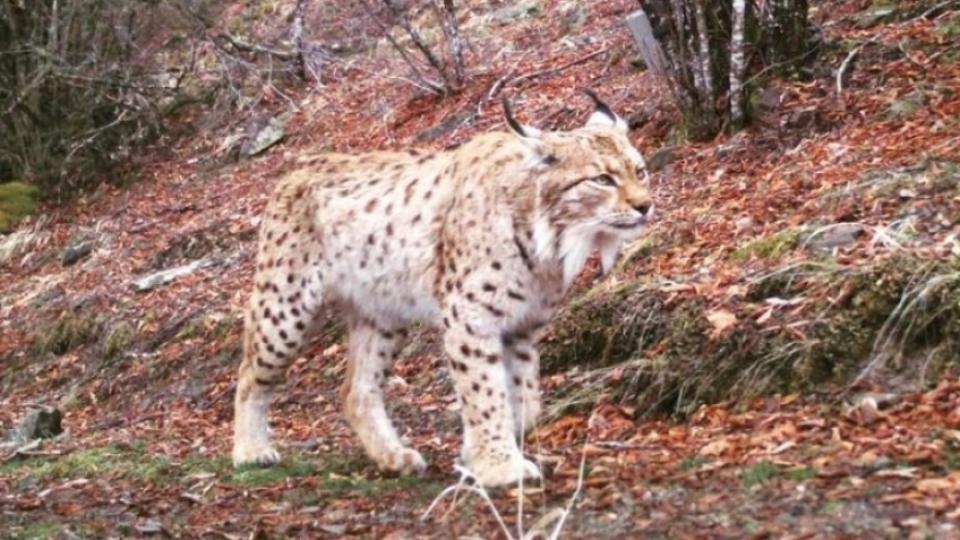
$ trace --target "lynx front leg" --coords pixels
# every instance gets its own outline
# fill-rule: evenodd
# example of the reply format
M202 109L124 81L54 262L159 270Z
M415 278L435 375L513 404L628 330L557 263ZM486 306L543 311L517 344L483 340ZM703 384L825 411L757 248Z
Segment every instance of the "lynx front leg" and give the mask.
M477 336L474 331L455 326L447 331L444 338L446 352L450 356L452 377L463 407L464 443L462 455L465 463L483 486L495 486L516 483L523 477L536 478L540 476L537 466L524 458L519 450L515 436L515 422L509 395L508 376L501 339L497 336L488 338Z
M508 374L509 378L508 382L517 437L522 437L524 433L532 429L536 425L541 409L539 374L539 353L529 340L507 339L505 343Z
M381 469L406 473L418 472L425 469L426 464L419 452L403 445L385 409L382 390L386 371L390 364L398 344L396 332L380 330L369 324L357 323L352 326L350 333L350 347L347 374L341 392L346 418L358 436L367 453Z

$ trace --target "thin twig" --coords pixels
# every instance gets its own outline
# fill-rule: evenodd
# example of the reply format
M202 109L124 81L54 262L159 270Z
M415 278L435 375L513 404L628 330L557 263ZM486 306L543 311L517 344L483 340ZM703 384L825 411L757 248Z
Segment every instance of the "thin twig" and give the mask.
M836 87L837 95L840 96L843 90L843 78L848 70L851 68L854 61L860 53L860 52L867 44L875 43L875 39L872 39L854 48L847 56L838 69L836 76Z

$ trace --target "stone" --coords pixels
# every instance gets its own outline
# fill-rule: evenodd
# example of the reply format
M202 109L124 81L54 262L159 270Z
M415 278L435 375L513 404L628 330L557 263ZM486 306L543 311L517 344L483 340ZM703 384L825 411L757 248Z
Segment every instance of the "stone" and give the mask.
M154 535L162 533L164 530L162 524L158 521L154 519L146 519L136 523L134 527L138 532L144 535Z
M265 122L261 121L253 123L247 133L252 133L241 146L240 153L242 157L251 157L260 154L279 142L284 139L287 120L286 115L281 115L269 119Z
M815 228L805 235L805 238L801 241L801 245L811 252L820 253L827 253L831 252L836 248L845 246L854 243L864 231L862 225L857 223L839 223L837 224Z
M51 407L44 407L42 408L30 410L18 425L14 432L14 439L19 442L28 442L36 439L53 438L63 432L62 421L63 415L58 409Z
M427 142L432 141L453 131L457 128L463 125L468 125L472 123L476 117L474 112L468 110L457 114L452 115L445 119L438 125L424 130L418 133L415 138L416 142Z
M676 147L665 147L660 149L653 154L646 160L647 164L647 168L649 172L659 172L676 159Z
M782 95L780 91L774 88L767 87L760 92L757 105L763 111L771 112L779 109L782 103Z
M860 28L868 28L876 25L894 20L898 14L896 7L890 6L875 6L868 9L857 17L856 26Z
M132 283L133 289L137 292L147 292L201 269L213 266L221 263L220 258L208 258L195 261L188 264L154 273L138 279Z
M35 245L39 244L43 236L26 228L22 228L0 239L0 265L5 264L6 262L31 250Z
M90 240L85 240L73 243L72 243L65 248L61 256L61 264L64 266L70 266L92 253L94 245L94 242Z

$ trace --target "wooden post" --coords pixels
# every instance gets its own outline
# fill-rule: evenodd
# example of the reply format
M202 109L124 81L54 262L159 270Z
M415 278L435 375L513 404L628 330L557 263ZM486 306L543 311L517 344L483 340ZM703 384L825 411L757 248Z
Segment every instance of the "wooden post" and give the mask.
M642 8L627 16L627 23L631 31L640 54L646 65L649 70L658 75L667 76L667 61L659 43L655 37L649 20Z

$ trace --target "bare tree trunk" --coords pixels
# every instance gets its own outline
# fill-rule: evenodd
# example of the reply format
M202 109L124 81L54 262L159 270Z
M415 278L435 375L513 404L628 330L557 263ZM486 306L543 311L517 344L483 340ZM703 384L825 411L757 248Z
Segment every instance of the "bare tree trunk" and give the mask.
M702 85L701 94L707 99L715 100L718 90L714 83L712 72L712 61L710 49L710 37L704 12L703 1L694 1L694 15L696 26L696 39L699 45L699 50L696 59ZM714 118L717 114L715 107L708 101L702 109L703 113L708 116L705 120L707 124L712 125L716 123Z
M303 39L304 23L304 16L306 5L306 0L297 0L291 34L294 49L296 66L298 76L303 81L307 81L307 71Z
M422 54L427 61L437 72L443 80L445 86L448 90L451 87L444 64L438 59L417 30L412 24L403 10L397 7L393 0L381 0L388 9L398 25L406 31L414 45Z
M743 126L744 120L743 101L742 90L745 64L744 41L746 10L746 0L733 0L733 19L730 50L731 57L730 68L730 80L729 87L731 124L734 129L738 129Z
M445 94L448 90L445 86L426 77L419 68L416 62L407 51L393 36L390 29L378 16L366 0L360 0L360 4L364 7L368 14L380 28L386 38L398 52L403 60L410 68L416 81L422 88L439 95Z
M751 68L763 67L761 63L752 61L750 52L768 51L767 66L773 57L790 69L796 69L810 54L808 41L807 0L766 0L762 27L757 27L758 19L749 9L754 3L747 0L637 0L650 22L652 30L667 58L666 70L672 82L671 90L683 113L687 134L694 139L711 138L727 124L738 130L750 116L745 96Z
M454 70L454 76L457 87L461 87L465 79L465 73L463 55L463 42L460 35L455 11L455 7L452 0L443 0L441 12L441 24L451 59Z
M812 53L809 41L808 0L767 0L764 4L763 17L767 62L781 76L795 75Z

